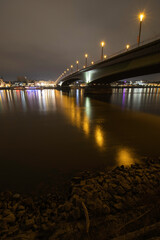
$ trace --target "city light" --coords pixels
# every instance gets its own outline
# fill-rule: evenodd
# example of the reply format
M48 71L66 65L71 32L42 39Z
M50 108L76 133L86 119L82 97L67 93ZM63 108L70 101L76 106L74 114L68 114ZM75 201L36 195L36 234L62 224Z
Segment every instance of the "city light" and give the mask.
M76 61L77 67L77 72L79 69L79 61L78 60Z
M128 43L126 46L127 51L130 47L130 45Z
M104 57L103 53L103 51L105 44L105 42L103 40L101 43L102 50L101 48L101 59L102 61Z
M142 22L144 18L144 13L141 13L139 16L140 21Z
M85 54L85 65L87 68L87 64L88 54Z
M140 13L139 15L140 25L139 30L138 43L138 47L140 45L141 39L142 23L145 16L144 13Z
M73 65L71 65L71 74L73 71Z
M105 43L103 40L101 43L102 48L103 46L104 48Z

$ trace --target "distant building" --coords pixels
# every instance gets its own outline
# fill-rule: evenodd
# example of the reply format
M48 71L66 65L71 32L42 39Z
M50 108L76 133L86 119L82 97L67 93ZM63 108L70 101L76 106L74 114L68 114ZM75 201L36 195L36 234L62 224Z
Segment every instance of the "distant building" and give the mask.
M6 87L6 83L4 81L2 77L0 77L0 87Z
M53 81L47 81L42 80L38 81L35 81L35 86L48 87L55 87L55 82Z

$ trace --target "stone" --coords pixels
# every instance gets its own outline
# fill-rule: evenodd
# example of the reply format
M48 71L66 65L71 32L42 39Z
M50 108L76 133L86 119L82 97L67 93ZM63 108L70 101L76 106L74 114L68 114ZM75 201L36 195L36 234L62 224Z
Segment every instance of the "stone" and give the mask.
M14 223L16 219L14 214L10 212L10 214L4 217L3 220L5 222L10 223Z
M127 182L123 181L120 183L123 188L127 191L131 190L131 184L130 186Z
M9 234L7 235L12 236L19 233L19 226L13 226L9 227Z
M71 211L71 214L74 220L76 220L80 218L81 214L80 213L80 209L77 207L75 208Z
M64 210L67 212L69 212L73 206L71 202L66 202L64 205Z
M13 195L13 199L17 199L15 200L20 199L20 194L17 193Z
M48 231L49 227L48 228L47 224L42 224L41 227L43 231Z
M34 203L32 199L33 198L27 198L23 199L23 202L24 206L31 207L35 206L34 205Z
M16 215L19 219L21 217L25 214L25 210L20 210L22 211L18 211Z
M122 195L124 195L126 191L121 187L123 186L118 186L118 188L116 190L117 194Z
M86 181L85 180L81 180L80 183L81 187L82 186L86 185Z
M16 210L18 211L25 210L25 207L23 205L19 205Z
M140 184L142 181L140 177L138 176L136 176L135 179L138 184Z
M116 203L115 205L114 203L114 208L117 210L122 210L123 206L123 204L121 203Z
M80 205L81 204L81 200L78 195L74 194L71 199L72 203L75 205Z
M10 214L12 212L8 209L3 209L5 210L1 210L3 211L3 215L4 217Z
M111 211L108 205L104 204L103 207L103 212L106 214L110 214Z
M29 229L33 227L35 223L33 218L29 219L26 219L25 221L25 225L27 229Z

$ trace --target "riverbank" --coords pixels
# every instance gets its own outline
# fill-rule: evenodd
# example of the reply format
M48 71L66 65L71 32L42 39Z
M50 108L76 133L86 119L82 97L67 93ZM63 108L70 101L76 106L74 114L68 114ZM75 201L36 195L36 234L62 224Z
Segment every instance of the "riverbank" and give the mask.
M5 192L1 192L0 197L0 238L2 239L47 239L51 240L66 239L96 239L94 240L103 239L124 239L119 236L126 234L126 239L150 239L154 237L160 236L159 224L160 220L160 209L159 205L160 189L160 158L156 160L144 159L144 165L137 164L127 167L117 167L111 171L105 171L96 173L88 172L84 172L73 178L70 185L70 189L65 199L55 193L51 193L45 196L37 197L23 196L17 193Z

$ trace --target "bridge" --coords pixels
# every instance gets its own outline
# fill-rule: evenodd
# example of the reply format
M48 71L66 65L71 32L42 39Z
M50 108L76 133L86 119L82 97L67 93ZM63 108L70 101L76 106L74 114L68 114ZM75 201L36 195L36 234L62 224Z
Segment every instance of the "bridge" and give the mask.
M110 57L105 60L97 62L93 65L87 67L62 78L60 81L62 87L65 87L76 81L81 80L85 81L89 85L97 85L108 84L112 82L128 78L157 73L160 73L160 38L151 42L145 44L141 46L133 48L129 50L126 50Z

